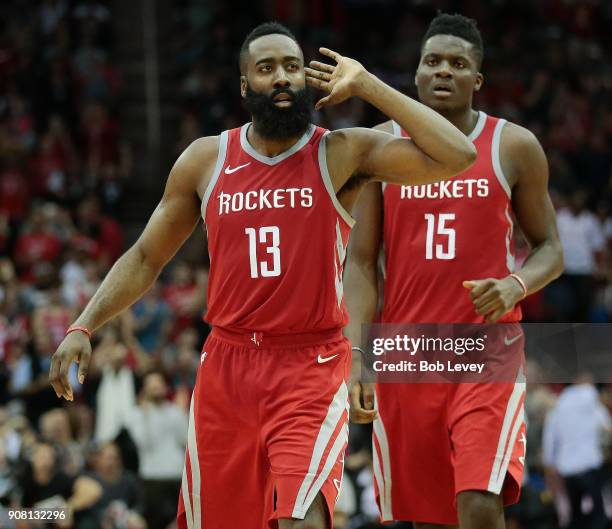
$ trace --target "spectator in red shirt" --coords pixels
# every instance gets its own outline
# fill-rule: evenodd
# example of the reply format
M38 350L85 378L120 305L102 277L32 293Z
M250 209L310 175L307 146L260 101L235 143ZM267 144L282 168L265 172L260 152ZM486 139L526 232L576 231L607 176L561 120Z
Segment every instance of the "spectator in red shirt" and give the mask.
M38 206L33 209L24 232L18 237L14 253L14 258L20 271L20 276L23 281L29 282L33 282L32 267L33 265L40 262L52 262L56 260L60 254L62 249L62 244L60 240L45 221L45 217L42 207Z

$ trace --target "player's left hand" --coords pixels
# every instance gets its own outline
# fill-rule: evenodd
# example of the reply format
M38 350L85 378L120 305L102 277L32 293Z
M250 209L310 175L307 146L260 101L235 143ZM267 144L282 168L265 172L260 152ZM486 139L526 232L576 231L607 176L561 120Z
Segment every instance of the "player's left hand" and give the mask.
M358 382L351 387L350 396L350 421L357 424L367 424L373 422L377 415L377 412L374 406L375 384L371 383L362 383Z
M464 281L463 286L471 291L469 292L477 314L484 316L486 321L489 323L497 322L502 316L512 309L523 297L523 290L515 279L508 277L501 279L488 278L484 279Z
M326 106L337 104L342 102L353 96L357 95L357 90L360 85L361 81L368 73L364 67L356 60L343 56L338 53L323 47L319 49L320 53L330 58L336 62L336 66L314 61L310 61L310 67L305 67L306 80L309 85L328 93L328 95L319 100L315 105L315 109L318 110Z

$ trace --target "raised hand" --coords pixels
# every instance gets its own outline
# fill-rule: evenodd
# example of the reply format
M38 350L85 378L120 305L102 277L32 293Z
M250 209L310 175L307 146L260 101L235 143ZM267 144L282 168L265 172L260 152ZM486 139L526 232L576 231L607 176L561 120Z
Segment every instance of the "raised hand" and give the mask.
M330 58L337 63L334 66L317 61L310 61L310 67L305 67L306 80L309 85L328 93L328 95L319 100L315 105L315 109L318 110L326 106L332 105L340 103L357 94L361 82L368 73L365 69L358 61L341 55L327 48L319 48L320 53Z

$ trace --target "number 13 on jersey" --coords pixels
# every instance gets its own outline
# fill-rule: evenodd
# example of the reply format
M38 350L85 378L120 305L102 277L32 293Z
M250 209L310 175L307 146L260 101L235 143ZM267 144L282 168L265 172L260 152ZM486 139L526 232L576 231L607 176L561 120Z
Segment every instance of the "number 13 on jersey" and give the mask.
M280 232L278 226L268 226L257 229L250 227L244 230L249 239L249 250L250 272L251 278L266 277L275 277L281 274L280 250L279 246L280 242ZM267 245L265 248L267 253L272 255L272 264L271 269L269 261L257 261L257 244L258 240L261 245Z
M446 226L446 222L455 220L455 213L442 213L438 215L437 224L436 221L436 215L428 213L423 216L427 222L427 226L425 256L426 260L432 260L434 257L434 239L439 242L435 244L435 258L441 260L451 260L455 258L455 230Z

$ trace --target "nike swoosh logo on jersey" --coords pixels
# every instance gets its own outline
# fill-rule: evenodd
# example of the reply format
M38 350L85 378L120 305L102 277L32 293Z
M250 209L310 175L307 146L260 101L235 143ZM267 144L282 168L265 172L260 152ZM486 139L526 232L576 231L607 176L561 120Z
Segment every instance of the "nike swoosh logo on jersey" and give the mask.
M207 355L207 352L203 352L201 355L201 364L203 363Z
M333 482L338 492L340 490L341 484L341 480L335 479L334 477Z
M337 354L325 358L320 355L318 356L317 360L319 364L322 364L330 361L339 355Z
M522 334L520 334L510 339L507 338L509 337L504 337L504 342L506 346L512 345L514 343L521 338Z
M225 174L231 174L251 164L251 162L248 162L248 163L238 166L234 168L230 168L229 164L224 170Z

